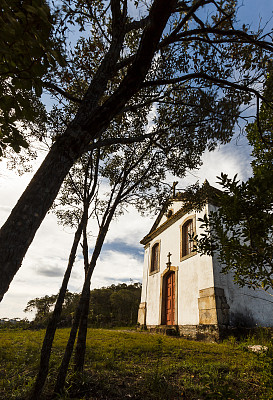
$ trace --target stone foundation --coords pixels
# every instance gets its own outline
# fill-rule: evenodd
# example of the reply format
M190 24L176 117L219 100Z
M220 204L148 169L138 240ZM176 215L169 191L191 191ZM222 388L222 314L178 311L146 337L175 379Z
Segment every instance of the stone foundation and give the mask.
M189 339L207 341L218 341L225 337L226 337L228 329L225 325L206 325L180 325L174 326L158 325L160 326L153 325L147 326L147 330L153 333L160 333L171 336L178 336L183 337Z
M178 326L174 325L173 326L165 325L148 325L146 329L152 333L159 333L164 334L170 336L179 336L179 331Z
M185 325L179 326L179 333L181 337L184 337L190 339L206 341L213 341L213 342L221 340L222 336L225 334L226 328L225 326L220 326L216 324L210 324L206 325L204 324L202 325Z

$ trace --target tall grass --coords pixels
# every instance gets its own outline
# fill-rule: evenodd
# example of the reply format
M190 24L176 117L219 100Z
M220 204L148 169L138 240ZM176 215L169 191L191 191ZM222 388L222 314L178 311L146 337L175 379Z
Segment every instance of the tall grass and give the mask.
M249 400L262 399L266 400L273 399L272 379L273 375L272 346L268 337L249 338L239 342L232 338L220 344L190 341L178 338L146 333L95 329L88 329L87 350L84 374L74 374L71 368L68 376L66 390L60 399L151 399L218 399L233 400L238 399ZM7 331L0 331L0 399L26 399L34 380L38 365L44 331ZM59 329L56 336L51 362L49 377L44 394L44 398L49 398L54 384L54 380L69 333L69 329ZM269 347L269 351L259 354L250 353L247 349L248 344L254 344L260 341Z

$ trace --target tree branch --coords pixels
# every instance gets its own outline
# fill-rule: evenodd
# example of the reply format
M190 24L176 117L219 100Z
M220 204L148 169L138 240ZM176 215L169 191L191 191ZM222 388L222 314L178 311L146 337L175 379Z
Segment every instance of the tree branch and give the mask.
M169 38L171 38L177 35L177 34L180 30L185 24L185 23L189 21L189 20L198 9L198 8L203 6L212 2L212 0L199 0L188 9L188 13L186 15L169 36Z
M159 45L160 49L161 48L169 44L174 43L178 41L184 37L188 37L194 34L200 35L201 34L213 34L222 36L234 36L240 39L245 39L245 41L240 40L240 43L250 43L254 44L263 49L273 52L273 47L272 43L265 41L259 40L252 35L250 35L243 31L234 29L230 30L225 30L214 28L205 28L200 29L194 29L179 33L175 35L176 36L171 35L164 39Z
M52 83L43 81L43 85L45 88L53 90L57 92L67 99L76 103L80 104L82 101L82 100L72 95L60 88L56 85Z
M139 20L132 21L127 24L125 28L126 33L127 33L133 30L143 29L147 24L149 20L148 16Z
M195 73L184 75L184 76L171 79L161 79L153 81L147 81L143 82L142 87L151 87L172 84L180 83L194 79L201 79L212 82L220 86L225 87L231 87L235 89L244 91L253 94L266 102L266 99L255 89L249 87L245 85L241 85L237 83L228 81L227 80L215 77L202 72L203 73Z
M101 25L99 20L96 15L94 11L92 10L91 3L90 4L88 0L87 3L87 7L89 11L91 18L93 18L97 24L101 33L105 39L108 43L112 43L111 42L107 36L106 35Z
M173 33L161 41L158 46L158 50L163 48L170 44L182 41L183 39L188 41L193 40L197 40L202 41L213 44L223 43L227 43L236 42L236 37L233 41L225 39L213 39L209 38L208 34L213 34L222 36L232 36L237 37L238 43L245 43L254 44L259 47L269 51L273 53L273 46L270 42L257 39L252 35L250 35L243 31L239 30L223 30L215 28L206 28L202 22L202 28L198 28L179 33L173 35ZM125 67L130 65L135 59L136 55L132 55L120 61L116 64L115 71L117 71ZM202 21L193 14L192 13L192 17L200 24ZM202 38L197 35L205 34L208 38ZM194 37L191 35L196 35Z
M120 138L122 137L114 138L109 138L104 140L100 140L90 145L88 151L90 151L94 149L117 144L128 144L139 143L151 138L154 134L153 132L139 136L133 137L126 137Z

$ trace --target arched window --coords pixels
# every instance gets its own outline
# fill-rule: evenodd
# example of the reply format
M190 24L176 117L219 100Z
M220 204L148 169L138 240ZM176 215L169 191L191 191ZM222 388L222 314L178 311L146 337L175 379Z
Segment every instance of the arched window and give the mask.
M194 232L194 222L192 218L189 219L188 218L182 226L182 230L181 234L182 236L181 241L181 245L182 249L181 254L182 258L187 256L192 255L193 250L194 242L190 240L190 238Z
M158 242L153 245L151 253L151 262L150 271L151 273L159 270L159 260L160 246Z

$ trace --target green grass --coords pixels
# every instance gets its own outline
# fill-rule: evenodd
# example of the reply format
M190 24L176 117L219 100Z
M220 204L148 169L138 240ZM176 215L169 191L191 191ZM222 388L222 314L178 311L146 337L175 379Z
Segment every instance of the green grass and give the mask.
M84 374L78 375L70 371L66 391L59 399L164 399L201 399L220 399L227 400L236 399L251 400L260 399L268 400L273 399L272 378L273 369L271 345L267 338L261 336L257 342L271 346L265 354L255 354L247 351L247 345L257 343L253 338L239 343L233 338L220 344L190 341L178 338L140 332L120 331L97 329L88 329L86 362ZM39 352L45 331L25 331L7 330L0 332L0 399L26 399L35 377L39 360ZM54 344L49 377L44 393L44 398L48 398L51 393L63 350L69 333L69 329L59 329Z

